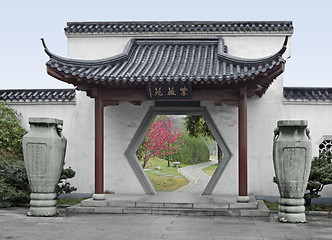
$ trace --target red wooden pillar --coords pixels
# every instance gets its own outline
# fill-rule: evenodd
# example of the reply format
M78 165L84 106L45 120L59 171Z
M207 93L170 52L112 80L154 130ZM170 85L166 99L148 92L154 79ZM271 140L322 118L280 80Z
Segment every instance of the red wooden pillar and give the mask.
M245 86L240 89L240 98L238 112L238 133L239 155L239 166L238 164L239 170L238 177L239 182L238 195L239 195L238 200L240 202L248 202L249 200L247 192L247 87Z
M103 194L104 192L104 112L102 99L98 96L95 99L95 194Z

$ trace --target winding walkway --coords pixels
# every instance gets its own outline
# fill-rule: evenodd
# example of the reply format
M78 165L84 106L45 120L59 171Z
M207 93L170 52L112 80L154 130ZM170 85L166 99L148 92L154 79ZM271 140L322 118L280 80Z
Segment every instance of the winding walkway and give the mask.
M211 159L210 158L211 161L193 165L187 167L179 168L178 171L179 173L189 179L189 183L183 187L175 191L180 192L189 192L202 193L207 185L211 178L212 177L202 171L204 168L217 163L217 160Z

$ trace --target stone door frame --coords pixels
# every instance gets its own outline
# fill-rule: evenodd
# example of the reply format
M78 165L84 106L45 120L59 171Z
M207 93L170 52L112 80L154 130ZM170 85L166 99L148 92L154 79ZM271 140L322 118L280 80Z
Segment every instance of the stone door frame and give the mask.
M203 117L207 124L218 145L224 154L223 159L218 166L204 190L202 195L211 195L224 171L228 164L232 156L231 150L228 146L206 107L156 107L152 106L147 112L141 123L129 144L124 154L142 187L146 194L157 194L151 182L147 176L138 159L136 153L139 147L143 141L152 123L157 115L200 115Z

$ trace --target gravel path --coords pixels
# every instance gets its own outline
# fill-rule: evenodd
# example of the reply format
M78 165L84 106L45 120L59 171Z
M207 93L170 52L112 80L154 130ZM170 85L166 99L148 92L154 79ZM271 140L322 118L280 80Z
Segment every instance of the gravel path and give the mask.
M202 171L204 168L217 163L217 160L211 159L211 161L193 165L186 167L180 168L179 167L178 172L184 176L189 179L189 183L183 187L177 190L177 192L189 192L202 193L207 185L211 178L212 177Z

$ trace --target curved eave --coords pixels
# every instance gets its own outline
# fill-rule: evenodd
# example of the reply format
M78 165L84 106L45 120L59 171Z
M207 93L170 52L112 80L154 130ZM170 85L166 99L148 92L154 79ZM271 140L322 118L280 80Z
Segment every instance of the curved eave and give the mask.
M136 39L131 39L127 44L123 52L114 56L108 58L93 60L87 60L75 59L67 58L60 56L57 55L51 52L47 47L44 39L42 37L41 39L42 43L45 52L50 58L60 62L64 64L67 64L81 66L89 66L102 65L111 64L115 62L121 61L125 61L128 57L132 48L133 45L136 41Z
M241 64L251 66L251 65L255 65L264 64L264 63L277 60L278 58L282 58L282 56L285 52L287 48L288 38L288 36L286 36L283 44L280 50L276 53L270 56L265 57L261 58L253 59L241 58L227 54L220 49L222 48L218 49L218 55L220 60L229 62L235 64Z
M109 58L97 60L80 60L65 58L56 55L49 51L43 39L42 40L45 52L51 59L46 63L48 74L62 81L78 86L84 85L89 87L98 86L114 87L121 86L123 87L137 85L144 85L148 83L172 83L176 82L203 85L216 85L222 88L226 86L234 88L234 85L245 83L254 86L258 86L256 94L260 96L264 94L269 85L273 80L284 71L285 60L281 57L286 50L288 37L286 37L282 47L277 53L265 58L255 59L245 59L232 56L225 53L223 39L131 39L127 45L123 53ZM167 71L162 70L159 75L155 70L151 74L142 69L148 65L152 70L157 63L157 61L154 57L159 54L162 44L168 44L166 48L174 48L163 55L159 57L159 61L165 68L170 64ZM191 51L191 69L183 71L187 63L183 63L189 61L189 55L184 54ZM136 58L140 47L136 44L140 44L141 49L146 48L155 49L144 52L140 51L141 58ZM194 56L198 56L201 64L197 63ZM175 69L179 68L182 63L182 72ZM137 68L141 70L133 74ZM182 48L180 55L178 49ZM176 65L175 58L178 63L180 65ZM128 72L123 72L125 68ZM142 61L144 58L149 60ZM112 71L109 69L117 69ZM165 59L166 54L168 58ZM169 61L165 63L162 61ZM181 74L185 72L188 74Z
M284 70L285 62L281 62L280 64L272 69L269 69L263 72L249 76L243 77L232 78L232 76L227 76L224 80L206 79L201 81L195 80L190 83L199 86L206 86L213 85L220 88L227 87L225 88L232 87L238 84L246 84L258 86L255 94L261 97L265 93L269 86L278 76L282 74ZM167 84L168 83L175 83L177 82L182 83L182 81L177 81L173 80L168 82L158 81L152 82L151 80L136 82L128 80L129 81L119 81L115 82L101 81L96 81L92 79L82 78L78 76L73 76L57 70L47 65L47 73L51 76L59 80L75 86L81 86L83 85L91 87L95 86L106 87L119 87L144 86L145 84L154 83L158 82Z

